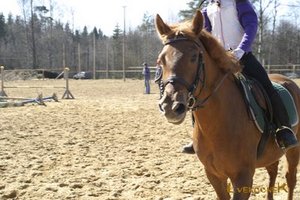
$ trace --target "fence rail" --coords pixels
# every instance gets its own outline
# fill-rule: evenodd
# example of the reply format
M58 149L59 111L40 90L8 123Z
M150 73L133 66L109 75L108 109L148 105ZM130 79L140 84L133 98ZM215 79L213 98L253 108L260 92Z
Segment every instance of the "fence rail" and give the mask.
M292 78L296 78L300 77L300 64L286 64L284 65L264 65L264 66L266 70L269 74L274 73L278 73L286 75L291 77ZM91 73L95 73L95 78L98 79L118 79L123 78L123 70L113 69L100 69L93 71L88 71ZM126 78L141 79L143 78L142 71L143 67L139 66L130 66L125 70L125 74ZM13 72L11 71L20 72L32 72L37 71L42 72L43 75L45 70L46 71L61 72L63 68L58 67L55 69L23 69L7 70L4 71L8 72ZM149 66L152 80L154 78L156 66ZM69 79L70 78L74 77L72 76L77 73L77 71L70 69L69 75Z
M288 64L284 65L264 65L264 67L269 74L273 73L277 73L285 75L290 76L290 78L296 78L300 77L300 64ZM95 71L97 79L98 78L122 78L123 72L123 70L97 70ZM125 71L126 77L127 78L137 78L141 79L143 78L142 71L143 67L130 67ZM150 68L151 78L154 78L156 66L151 66L153 67L148 67Z
M300 76L300 64L288 64L284 65L266 65L264 66L267 72L270 73L279 73L283 74L288 73L292 73L299 74Z

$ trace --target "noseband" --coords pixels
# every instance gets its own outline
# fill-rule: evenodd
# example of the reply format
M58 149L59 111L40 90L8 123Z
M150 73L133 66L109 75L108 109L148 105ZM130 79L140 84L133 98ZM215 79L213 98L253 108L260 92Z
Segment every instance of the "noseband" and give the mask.
M204 85L205 81L204 64L202 57L202 55L200 52L199 56L199 60L197 70L195 77L195 78L192 84L190 84L184 79L180 77L173 75L169 76L166 80L162 80L162 72L161 70L159 74L157 74L155 78L155 82L159 84L160 92L160 98L162 98L165 88L167 84L173 84L178 83L184 86L187 90L189 94L188 95L188 106L187 104L188 109L192 109L193 110L199 107L200 107L200 105L196 105L197 100L195 96L194 97L194 93L200 81L202 86L202 87L199 93L200 94ZM182 41L190 41L192 42L202 50L203 46L201 42L199 41L192 40L188 38L184 37L180 37L178 38L170 39L165 42L164 45L168 45L174 43ZM203 73L203 79L200 79L200 78Z

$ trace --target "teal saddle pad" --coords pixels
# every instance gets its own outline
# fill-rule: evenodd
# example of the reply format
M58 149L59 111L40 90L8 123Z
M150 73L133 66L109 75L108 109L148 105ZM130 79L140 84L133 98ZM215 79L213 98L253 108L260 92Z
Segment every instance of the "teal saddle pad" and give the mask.
M264 132L266 127L265 116L265 112L260 106L257 102L251 90L251 84L253 84L253 81L249 79L246 79L243 75L239 75L238 78L241 84L245 94L245 98L249 106L250 112L258 130L262 133ZM288 113L290 123L291 127L293 127L297 125L299 121L297 111L294 100L292 96L288 90L278 83L272 82L274 88L279 94L283 102Z

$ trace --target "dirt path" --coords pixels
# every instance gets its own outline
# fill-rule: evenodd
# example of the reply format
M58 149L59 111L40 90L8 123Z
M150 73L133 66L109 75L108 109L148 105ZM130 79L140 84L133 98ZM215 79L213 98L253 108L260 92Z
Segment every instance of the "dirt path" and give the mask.
M0 108L0 199L44 200L77 199L96 199L103 200L122 199L126 200L141 199L152 199L156 200L167 199L201 199L206 200L215 199L215 194L204 173L204 168L194 155L186 155L181 153L181 146L190 141L191 129L191 121L189 116L182 125L176 126L167 123L160 114L156 106L158 95L157 86L152 84L153 93L149 95L143 95L143 82L138 80L129 80L125 82L119 80L79 81L71 80L71 90L76 100L62 100L58 102L48 102L46 107L35 105L28 105L16 108ZM50 89L11 89L6 91L10 96L35 97L39 92L43 92L44 96L50 95L56 91L61 98L63 89ZM268 180L265 169L257 169L255 176L254 187L267 187ZM10 85L63 85L62 81L46 81L9 82ZM280 185L285 184L284 173L284 159L280 165L280 173L276 183ZM286 191L281 191L275 194L277 200L286 199ZM251 196L251 200L262 199L266 196L260 192ZM295 193L295 199L300 199L300 188L298 184ZM298 183L300 182L300 173L298 173Z

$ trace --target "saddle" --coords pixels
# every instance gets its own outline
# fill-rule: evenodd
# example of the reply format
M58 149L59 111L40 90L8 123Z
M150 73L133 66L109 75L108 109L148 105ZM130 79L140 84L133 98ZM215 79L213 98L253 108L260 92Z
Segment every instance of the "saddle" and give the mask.
M239 86L244 97L244 100L247 106L249 117L251 118L262 135L258 146L257 157L261 156L264 149L266 143L270 135L276 133L277 126L274 122L274 118L273 114L272 107L270 100L265 90L261 84L256 80L241 73L235 74L236 81ZM278 83L272 82L274 88L278 93L281 98L288 113L289 118L291 126L292 127L296 126L299 122L297 110L292 96L288 90L284 87Z

